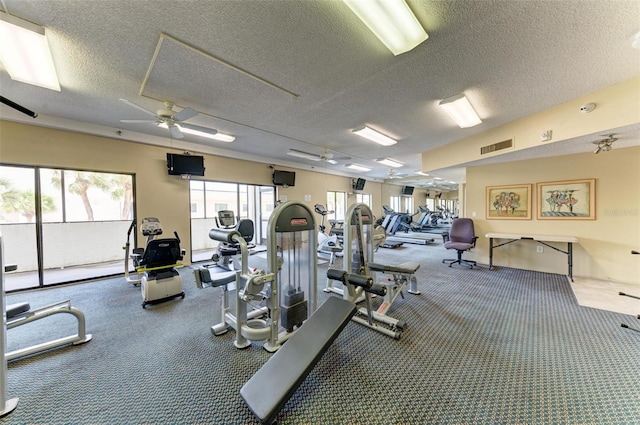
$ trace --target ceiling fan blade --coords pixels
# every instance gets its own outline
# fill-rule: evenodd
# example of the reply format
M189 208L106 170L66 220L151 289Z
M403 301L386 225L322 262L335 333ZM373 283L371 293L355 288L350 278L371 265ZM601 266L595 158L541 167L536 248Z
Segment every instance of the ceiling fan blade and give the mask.
M121 123L150 123L154 124L158 122L159 121L153 120L133 120L123 119L125 120L120 120Z
M174 125L171 125L169 128L171 135L174 139L179 139L183 138L183 134L180 130L178 126Z
M179 126L183 128L189 129L208 134L214 135L218 133L218 131L217 130L206 127L201 126L187 123L180 123Z
M155 117L157 117L157 114L154 112L148 110L140 106L125 99L121 98L119 100L125 103L130 106Z
M192 108L188 107L173 115L172 119L175 121L182 121L187 120L198 115L200 113L199 112Z

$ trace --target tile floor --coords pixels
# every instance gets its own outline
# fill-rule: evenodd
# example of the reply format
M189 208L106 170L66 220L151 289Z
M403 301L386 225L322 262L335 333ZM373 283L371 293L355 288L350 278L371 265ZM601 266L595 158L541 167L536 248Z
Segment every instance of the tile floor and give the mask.
M571 286L580 306L602 309L635 316L640 315L640 299L633 298L619 295L620 292L635 296L640 298L640 283L632 284L619 283L601 280L583 278L574 276L574 282L571 282Z

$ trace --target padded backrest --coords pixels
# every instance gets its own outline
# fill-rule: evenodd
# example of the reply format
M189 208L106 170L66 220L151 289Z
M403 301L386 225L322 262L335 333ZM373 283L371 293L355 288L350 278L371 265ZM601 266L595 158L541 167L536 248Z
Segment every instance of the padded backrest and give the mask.
M473 220L466 218L459 218L453 220L449 233L449 237L450 241L455 242L472 243L475 236Z
M155 239L150 241L147 246L140 264L148 268L152 268L166 266L170 266L175 264L182 259L181 251L178 239L172 238L167 238L163 239Z
M240 219L235 229L240 233L244 240L248 243L252 241L254 237L254 224L252 220L248 219Z

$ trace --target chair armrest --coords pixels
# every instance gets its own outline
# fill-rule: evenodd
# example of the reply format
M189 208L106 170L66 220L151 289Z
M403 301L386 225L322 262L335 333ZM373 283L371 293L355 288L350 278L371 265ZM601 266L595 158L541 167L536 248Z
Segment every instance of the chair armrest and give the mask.
M449 233L447 232L442 232L443 243L448 242L450 238L449 237Z
M476 246L476 242L478 238L478 236L474 236L472 242L472 243L474 247Z

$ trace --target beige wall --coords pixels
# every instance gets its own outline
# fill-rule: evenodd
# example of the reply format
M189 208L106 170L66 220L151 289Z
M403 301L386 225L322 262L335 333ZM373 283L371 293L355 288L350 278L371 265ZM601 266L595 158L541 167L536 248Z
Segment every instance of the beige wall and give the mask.
M506 153L541 146L540 138L543 131L552 130L552 140L543 144L551 144L589 134L593 134L616 128L638 123L640 118L640 77L579 98L538 113L427 152L422 153L422 171L428 172L494 156L499 156ZM513 139L514 147L490 154L480 155L481 147L509 139ZM586 114L579 111L580 106L592 102L596 103L597 107L593 112Z
M131 173L135 174L137 217L157 216L169 233L177 230L186 249L190 246L189 183L179 176L169 176L166 167L166 153L180 150L141 144L0 120L0 162L5 164L45 166L97 171ZM351 186L351 178L324 174L320 169L316 172L282 167L276 168L296 171L296 186L287 188L278 187L277 196L285 195L288 200L296 200L304 202L312 208L315 203L326 204L326 191L341 191L349 193L348 204L354 203L356 198ZM265 185L271 185L272 169L266 164L226 158L204 154L206 171L205 179L210 180ZM373 210L381 213L382 197L382 183L367 180L363 193L372 194ZM399 193L401 187L393 186ZM305 201L305 195L309 195L309 201Z
M640 205L640 148L619 149L614 146L614 150L599 155L585 154L468 168L464 194L466 215L470 216L475 210L478 235L490 232L533 232L541 234L567 234L576 236L581 240L575 250L575 275L609 279L634 283L640 282L638 258L629 254L630 249L640 249L640 219L638 209ZM190 247L189 193L187 180L167 175L165 154L170 149L10 122L0 121L0 162L5 163L132 173L136 176L137 217L157 216L169 231L177 230L186 248ZM485 220L485 186L569 179L597 178L597 219L593 221L539 221L534 218L530 221ZM296 171L296 187L278 188L278 195L305 202L309 205L326 202L326 192L330 190L351 193L351 178L329 175L319 172L291 169ZM566 273L566 257L548 248L541 254L535 253L535 245L521 242L496 250L495 264L561 273ZM206 179L211 180L270 185L272 170L264 164L205 155ZM400 194L400 186L368 181L363 192L372 194L374 214L381 215L381 205L389 203L389 196ZM482 237L475 252L477 259L488 263L488 241ZM424 203L424 190L416 188L414 195L414 206ZM355 202L355 194L349 194L348 204ZM305 201L305 195L309 195L311 200Z
M474 251L474 259L488 264L489 242L484 236L487 232L514 233L530 233L546 235L563 235L576 236L580 242L574 246L574 276L579 276L640 284L640 258L636 255L630 255L630 250L640 250L640 147L620 149L615 147L611 151L598 154L588 153L481 166L467 168L466 201L466 216L474 219L476 231L480 238ZM582 179L596 178L596 220L537 220L535 214L538 203L535 183L540 182ZM486 220L486 186L533 183L533 220ZM543 253L536 253L536 242L521 241L494 250L494 264L505 266L565 274L567 269L566 256L546 247ZM566 249L566 243L556 246Z

